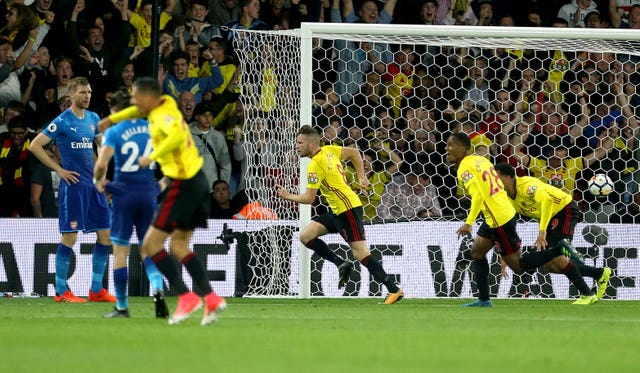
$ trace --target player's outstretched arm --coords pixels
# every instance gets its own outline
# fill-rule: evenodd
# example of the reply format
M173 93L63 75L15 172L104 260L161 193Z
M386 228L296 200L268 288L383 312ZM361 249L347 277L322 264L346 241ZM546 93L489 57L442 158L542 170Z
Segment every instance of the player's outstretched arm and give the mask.
M301 194L296 194L288 192L285 188L279 185L275 185L278 191L278 196L283 199L303 204L309 204L313 203L316 197L318 189L310 188L306 189L305 193Z
M103 133L112 125L127 119L134 119L141 118L142 116L136 106L131 106L122 110L112 114L102 119L98 123L98 130Z
M98 123L98 130L100 133L104 133L107 129L113 125L113 123L108 116L106 117L101 119Z

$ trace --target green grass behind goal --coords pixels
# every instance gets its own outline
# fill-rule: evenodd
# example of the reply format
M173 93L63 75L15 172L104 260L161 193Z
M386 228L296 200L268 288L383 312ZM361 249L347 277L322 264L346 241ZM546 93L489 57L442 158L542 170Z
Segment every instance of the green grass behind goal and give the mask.
M4 372L40 371L99 372L180 372L199 371L222 372L423 372L505 371L514 372L607 372L638 371L640 363L640 301L602 301L592 306L573 306L570 301L546 300L494 300L494 307L489 309L461 309L462 299L403 300L398 305L386 306L378 304L381 299L228 299L229 306L218 322L207 327L199 326L200 313L180 325L170 326L163 320L154 319L152 299L135 297L130 300L131 319L102 319L101 315L112 308L107 304L55 304L52 299L0 299L0 365ZM169 298L169 306L174 310L176 298Z

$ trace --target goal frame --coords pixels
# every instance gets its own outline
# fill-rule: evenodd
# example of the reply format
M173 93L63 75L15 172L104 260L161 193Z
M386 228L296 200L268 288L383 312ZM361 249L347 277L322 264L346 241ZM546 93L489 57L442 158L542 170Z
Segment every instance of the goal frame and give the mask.
M532 40L556 39L569 40L600 41L640 41L640 31L625 29L599 29L577 28L523 27L495 27L436 25L431 26L417 25L350 23L315 23L303 22L299 31L301 40L300 77L300 125L312 124L312 104L313 100L312 83L313 77L312 62L313 38L317 35L323 35L332 34L340 36L370 35L381 36L407 36L482 39L508 40L524 49L536 49L535 45L525 44L525 39ZM299 242L299 287L298 297L302 299L310 299L311 271L311 256L309 251ZM301 230L311 222L311 205L300 205L299 225ZM588 45L583 48L568 46L564 51L577 50L607 52L606 48L601 48L607 44L596 43L600 48ZM305 174L310 160L306 158L300 158L300 176ZM299 187L301 192L306 189L307 179L300 177ZM640 47L635 54L640 55Z

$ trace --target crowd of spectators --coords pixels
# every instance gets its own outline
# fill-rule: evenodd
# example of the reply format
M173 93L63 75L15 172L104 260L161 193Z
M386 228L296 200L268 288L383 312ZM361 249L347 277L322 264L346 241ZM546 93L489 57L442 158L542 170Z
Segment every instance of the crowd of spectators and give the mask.
M631 0L491 0L387 0L383 2L343 0L162 0L158 51L151 48L152 0L1 0L0 5L0 107L4 111L0 123L0 216L49 217L57 215L55 196L59 179L27 152L33 136L70 105L66 85L73 76L87 76L93 89L90 110L106 116L111 93L122 87L129 89L136 76L150 76L154 58L161 57L159 76L166 94L175 98L191 129L205 164L213 196L217 186L229 189L223 200L233 200L246 186L248 154L255 155L265 168L276 169L280 160L268 156L273 152L293 147L293 143L269 138L260 128L284 124L268 122L267 115L247 115L251 110L265 113L278 110L278 99L284 95L275 66L278 51L264 45L265 63L259 82L242 82L233 29L278 30L297 28L301 22L347 22L433 25L532 26L614 28L640 28L640 5ZM606 201L616 205L618 221L632 221L638 214L638 135L636 118L640 100L635 88L640 82L636 56L604 53L440 47L432 45L394 45L389 43L320 40L314 48L314 124L323 132L323 143L356 146L363 151L371 190L359 190L368 219L418 219L452 216L464 210L464 200L444 159L446 137L453 131L466 131L472 138L475 151L497 162L506 161L517 167L518 173L539 176L575 195L584 211L604 202L582 193L584 182L596 171L606 171L616 184L616 193ZM240 86L257 85L258 100L240 98ZM53 159L59 159L55 145L46 150ZM251 133L244 131L246 120L254 120ZM223 203L226 216L236 214Z

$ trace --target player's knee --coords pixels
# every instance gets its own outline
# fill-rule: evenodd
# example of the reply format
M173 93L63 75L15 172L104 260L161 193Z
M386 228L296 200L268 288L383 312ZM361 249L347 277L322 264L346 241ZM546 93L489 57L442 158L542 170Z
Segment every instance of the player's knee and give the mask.
M511 254L511 256L503 257L503 259L507 265L512 271L513 273L517 275L521 275L525 273L524 267L522 263L522 261L519 255L520 254Z
M303 231L301 234L299 239L302 244L308 247L308 244L312 242L316 237L312 234Z
M483 259L483 256L478 253L471 252L471 259L475 261L475 260L479 260Z
M566 268L569 263L569 259L567 257L563 256L558 256L551 261L545 264L545 265L548 269L550 272L560 274L564 273L562 269Z
M472 248L471 253L470 255L472 260L481 260L485 258L486 258L486 252L483 250L476 249Z

